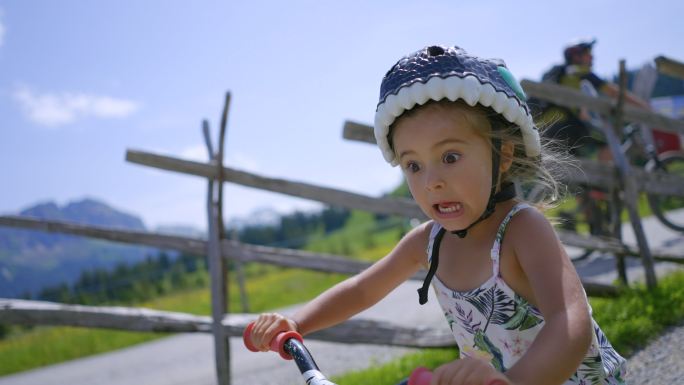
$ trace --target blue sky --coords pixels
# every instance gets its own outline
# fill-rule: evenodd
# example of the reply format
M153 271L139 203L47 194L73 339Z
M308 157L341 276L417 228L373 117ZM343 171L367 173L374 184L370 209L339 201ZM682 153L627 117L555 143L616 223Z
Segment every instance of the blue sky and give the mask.
M0 214L14 213L35 203L53 200L61 205L86 197L97 198L121 210L140 215L148 227L182 223L205 229L206 181L200 178L157 170L124 162L126 149L140 149L199 161L208 158L200 128L202 119L209 119L215 139L225 92L233 93L226 140L226 165L267 176L302 181L376 196L397 186L401 173L383 162L380 152L370 145L342 140L341 132L344 119L372 122L381 77L399 57L430 44L458 45L479 56L503 58L517 78L538 79L547 67L561 60L561 46L577 37L596 36L595 69L601 76L613 75L621 57L633 69L661 54L684 61L683 3L678 1L453 1L194 1L130 0L0 1ZM229 184L224 188L225 218L246 217L259 208L271 207L281 212L318 207L312 202Z

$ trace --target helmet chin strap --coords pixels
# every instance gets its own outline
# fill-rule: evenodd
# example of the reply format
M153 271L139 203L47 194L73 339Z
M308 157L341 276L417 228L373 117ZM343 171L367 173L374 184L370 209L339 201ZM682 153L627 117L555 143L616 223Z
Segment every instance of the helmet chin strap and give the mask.
M514 198L516 194L514 183L508 183L502 187L497 194L496 187L498 183L499 175L501 140L493 137L492 142L493 146L492 173L492 186L488 203L484 212L479 218L464 229L451 231L452 234L456 234L460 238L464 238L467 234L468 230L494 213L496 204L510 199ZM429 286L431 281L435 274L439 263L439 250L442 239L447 229L441 228L435 236L433 243L430 260L430 267L422 286L418 289L419 299L421 306L427 302Z
M487 218L493 214L495 210L495 205L500 202L502 202L514 198L516 195L515 187L513 183L507 183L506 185L502 186L501 190L497 193L493 195L490 195L490 199L486 208L484 212L480 217L480 218L464 229L451 231L452 234L456 234L459 238L463 238L467 235L467 231L475 225Z

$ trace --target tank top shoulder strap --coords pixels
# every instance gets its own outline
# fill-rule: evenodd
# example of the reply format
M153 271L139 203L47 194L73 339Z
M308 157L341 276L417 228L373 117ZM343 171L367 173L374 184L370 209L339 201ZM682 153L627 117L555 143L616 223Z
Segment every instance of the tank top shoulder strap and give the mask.
M496 276L499 272L499 263L501 243L502 243L506 228L508 224L514 215L523 209L531 207L528 203L518 203L511 209L501 223L498 229L493 246L490 253L493 264L493 272Z
M433 221L432 223L432 227L429 236L429 240L426 252L427 254L428 263L429 263L433 262L431 261L432 251L436 235L442 227L442 226L437 223L438 222Z

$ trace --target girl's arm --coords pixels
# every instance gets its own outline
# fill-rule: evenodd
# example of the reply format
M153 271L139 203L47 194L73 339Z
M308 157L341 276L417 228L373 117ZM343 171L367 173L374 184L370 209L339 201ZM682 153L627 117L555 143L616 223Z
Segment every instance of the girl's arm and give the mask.
M415 228L405 235L390 253L364 271L330 288L305 305L290 319L278 314L263 314L258 318L252 331L252 341L255 347L267 352L269 342L279 332L287 330L296 330L303 335L338 324L373 305L383 298L392 290L410 277L426 264L427 258L425 254L430 227L430 221Z
M526 384L561 384L568 380L577 369L589 348L593 333L590 314L585 293L576 271L550 223L541 213L535 210L523 210L511 220L507 235L512 244L518 262L533 294L535 303L545 318L545 323L539 334L523 357L505 373L513 383Z
M426 223L417 227L404 236L393 250L386 256L362 272L332 287L307 304L297 312L293 318L298 325L300 334L306 334L335 325L374 305L400 284L405 281L418 271L425 263L427 258L425 254L430 226Z

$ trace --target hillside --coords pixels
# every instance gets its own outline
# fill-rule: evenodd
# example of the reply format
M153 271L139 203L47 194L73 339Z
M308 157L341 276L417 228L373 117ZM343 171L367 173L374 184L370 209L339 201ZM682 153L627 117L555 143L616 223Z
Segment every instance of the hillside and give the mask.
M61 283L72 283L83 270L97 268L110 268L122 262L128 264L144 260L147 255L158 253L155 249L121 244L74 236L5 227L0 227L0 297L18 298L27 294L35 295L41 288ZM61 207L53 202L41 203L21 211L17 215L35 218L66 221L75 223L142 231L146 229L141 219L113 208L106 204L92 199L77 200Z

